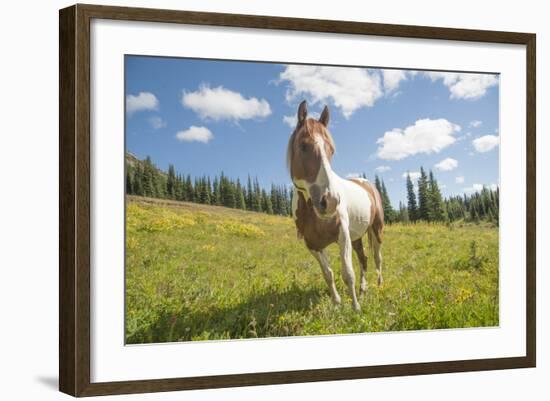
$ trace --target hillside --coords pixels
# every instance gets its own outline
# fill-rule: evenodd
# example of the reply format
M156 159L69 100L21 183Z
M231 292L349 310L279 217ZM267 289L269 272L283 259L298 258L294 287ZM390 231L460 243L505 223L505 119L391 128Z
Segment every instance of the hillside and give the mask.
M367 296L361 299L362 313L353 312L340 275L340 260L336 246L329 247L330 261L343 302L340 307L333 306L319 267L301 241L297 240L293 220L285 216L276 216L221 207L131 196L127 198L126 243L126 338L128 343L135 343L368 332L467 327L498 326L498 229L485 225L448 226L435 224L391 225L386 228L383 247L385 281L381 288L376 285L375 270L370 257L367 276L369 285ZM354 255L355 272L358 276L358 265Z

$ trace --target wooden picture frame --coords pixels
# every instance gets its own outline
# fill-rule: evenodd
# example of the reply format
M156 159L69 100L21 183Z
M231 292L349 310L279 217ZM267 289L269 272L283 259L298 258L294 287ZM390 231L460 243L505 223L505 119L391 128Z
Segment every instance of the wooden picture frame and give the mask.
M536 243L536 147L535 131L536 111L535 61L536 38L534 34L382 24L260 16L85 5L76 5L60 10L59 17L59 94L60 154L59 177L59 252L60 258L59 275L59 391L75 396L85 396L228 387L414 375L534 367L536 362L536 269L535 265ZM514 357L359 367L352 367L226 375L92 383L90 379L90 295L90 174L90 21L95 18L102 19L199 25L383 36L524 45L526 49L527 93L526 143L527 147L526 240L526 357Z

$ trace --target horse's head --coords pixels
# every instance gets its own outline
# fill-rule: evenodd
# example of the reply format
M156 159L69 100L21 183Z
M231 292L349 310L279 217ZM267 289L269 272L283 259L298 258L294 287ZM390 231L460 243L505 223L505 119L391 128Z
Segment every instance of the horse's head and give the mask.
M306 200L310 197L315 211L319 217L328 218L334 215L340 199L333 188L333 174L330 163L335 151L335 145L327 128L329 120L329 109L325 106L318 121L307 117L307 104L304 100L299 106L297 116L297 125L289 140L287 152L287 161L293 183L303 194Z

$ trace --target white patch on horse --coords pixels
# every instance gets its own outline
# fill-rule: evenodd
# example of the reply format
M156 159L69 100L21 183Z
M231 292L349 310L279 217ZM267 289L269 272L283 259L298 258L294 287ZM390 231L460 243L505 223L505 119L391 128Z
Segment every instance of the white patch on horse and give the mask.
M291 203L292 216L295 221L297 220L297 213L298 203L299 191L295 188L293 188L293 191Z
M346 208L349 220L349 229L352 242L353 241L363 237L368 230L371 219L371 201L366 190L350 180L342 179L340 177L340 196Z
M315 182L313 183L331 192L331 174L334 175L334 174L331 168L330 163L326 155L325 148L325 142L322 136L317 132L314 137L316 145L318 146L321 158L321 163Z

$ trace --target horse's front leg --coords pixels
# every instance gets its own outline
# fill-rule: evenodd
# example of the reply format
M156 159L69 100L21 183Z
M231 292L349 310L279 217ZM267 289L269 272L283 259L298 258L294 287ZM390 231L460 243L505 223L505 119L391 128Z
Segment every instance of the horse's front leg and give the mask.
M316 259L320 265L326 282L329 288L331 296L332 302L337 305L341 304L341 299L336 288L334 279L334 275L330 267L329 263L329 259L326 250L316 251L310 249L310 251Z
M342 261L342 274L343 280L347 286L349 294L352 299L352 303L354 310L359 311L361 310L357 297L355 289L355 276L352 261L352 243L350 235L348 221L343 220L340 227L339 239L340 253Z

